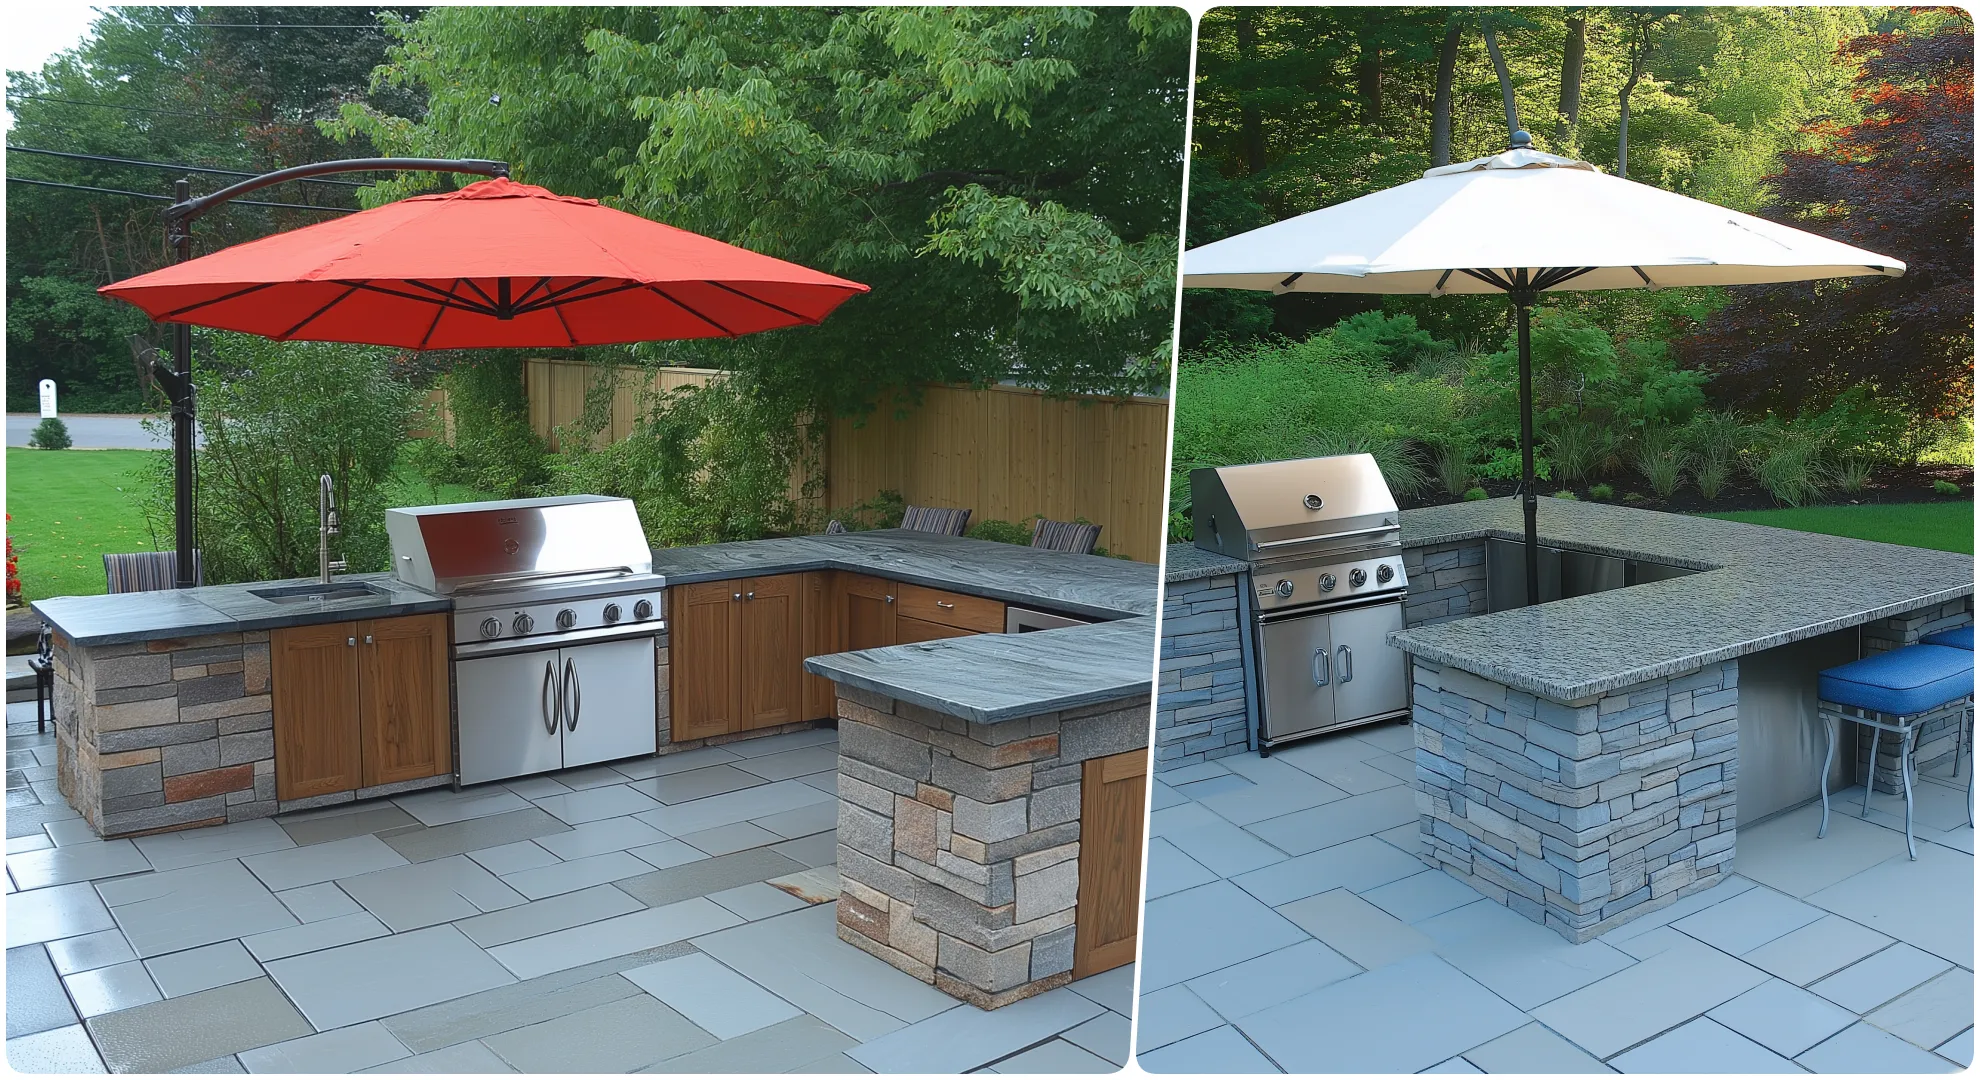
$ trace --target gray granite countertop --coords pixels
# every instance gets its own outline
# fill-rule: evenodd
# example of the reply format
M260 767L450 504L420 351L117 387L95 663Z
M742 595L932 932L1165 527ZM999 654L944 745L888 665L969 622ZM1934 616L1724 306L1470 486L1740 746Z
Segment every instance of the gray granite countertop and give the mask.
M978 723L991 724L1151 693L1156 621L1148 616L1105 623L1023 634L985 634L809 658L805 663L807 670L842 683Z
M309 578L162 591L45 599L30 605L43 619L79 646L99 646L165 638L264 630L321 623L448 611L452 606L448 600L402 584L384 573L337 576L336 584L363 582L381 591L376 594L340 600L277 603L251 594L251 590L313 583Z
M1157 608L1158 574L1153 565L1097 556L1064 553L974 539L947 537L905 530L874 531L653 550L654 570L671 585L752 575L820 569L848 570L936 588L962 591L1020 605L1098 619L1112 619L1153 614Z
M1172 543L1167 546L1164 565L1164 581L1173 583L1225 575L1230 575L1248 571L1249 565L1214 552L1207 551L1189 543Z
M1389 640L1413 655L1480 674L1514 688L1560 700L1583 698L1974 593L1974 559L1966 555L1698 517L1542 497L1538 504L1538 533L1543 544L1674 564L1704 572L1539 605L1413 628L1392 634ZM1426 546L1482 537L1523 538L1517 500L1504 498L1403 511L1401 523L1405 547Z

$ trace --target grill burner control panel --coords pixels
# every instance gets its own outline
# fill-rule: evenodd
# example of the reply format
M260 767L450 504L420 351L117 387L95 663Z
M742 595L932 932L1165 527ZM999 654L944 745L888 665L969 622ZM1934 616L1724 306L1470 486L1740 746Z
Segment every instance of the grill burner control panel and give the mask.
M524 595L511 595L507 604L492 604L468 610L456 609L454 633L456 642L507 640L573 631L635 624L653 620L659 611L660 589L647 593L621 593L590 597L570 597L533 602Z
M1261 568L1254 580L1258 610L1272 610L1325 601L1336 601L1402 590L1407 582L1399 554L1355 561L1316 563L1295 567L1284 566Z

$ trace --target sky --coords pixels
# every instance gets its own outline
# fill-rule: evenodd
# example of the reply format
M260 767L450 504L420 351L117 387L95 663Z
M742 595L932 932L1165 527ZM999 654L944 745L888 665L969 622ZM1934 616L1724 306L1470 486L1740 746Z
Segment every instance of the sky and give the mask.
M86 4L42 0L8 7L6 34L0 34L0 66L7 70L37 71L49 57L80 42L96 14L94 8ZM0 125L11 129L11 115L0 110Z

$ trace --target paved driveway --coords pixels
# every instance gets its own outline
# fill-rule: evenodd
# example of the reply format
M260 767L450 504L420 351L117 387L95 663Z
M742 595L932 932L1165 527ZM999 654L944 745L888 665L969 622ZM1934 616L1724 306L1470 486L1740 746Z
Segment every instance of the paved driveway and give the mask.
M69 430L75 448L94 449L157 449L170 447L170 438L157 439L141 427L142 416L118 415L70 414L62 417ZM8 413L6 423L7 447L27 447L29 435L40 422L39 415Z
M836 939L836 732L819 729L454 791L439 789L250 822L128 840L98 841L55 791L53 736L36 736L30 704L8 708L7 1058L16 1071L225 1072L824 1072L1113 1071L1126 1059L1134 968L1124 967L985 1013Z
M1144 929L1137 1059L1148 1072L1666 1072L1947 1072L1971 1062L1973 1033L1973 830L1966 820L1964 784L1927 777L1918 793L1919 861L1906 859L1899 798L1876 795L1868 821L1854 816L1861 788L1837 796L1828 839L1815 841L1817 805L1741 829L1730 879L1578 946L1419 860L1409 728L1387 724L1314 740L1262 758L1241 754L1156 775Z

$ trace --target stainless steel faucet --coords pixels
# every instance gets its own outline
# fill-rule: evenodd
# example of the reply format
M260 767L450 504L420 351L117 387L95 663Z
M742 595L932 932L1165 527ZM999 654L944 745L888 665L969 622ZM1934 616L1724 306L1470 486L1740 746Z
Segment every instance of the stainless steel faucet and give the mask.
M321 474L319 489L319 544L320 584L331 584L333 571L341 572L347 569L347 561L342 559L331 561L329 553L329 538L340 533L332 477L328 474Z

